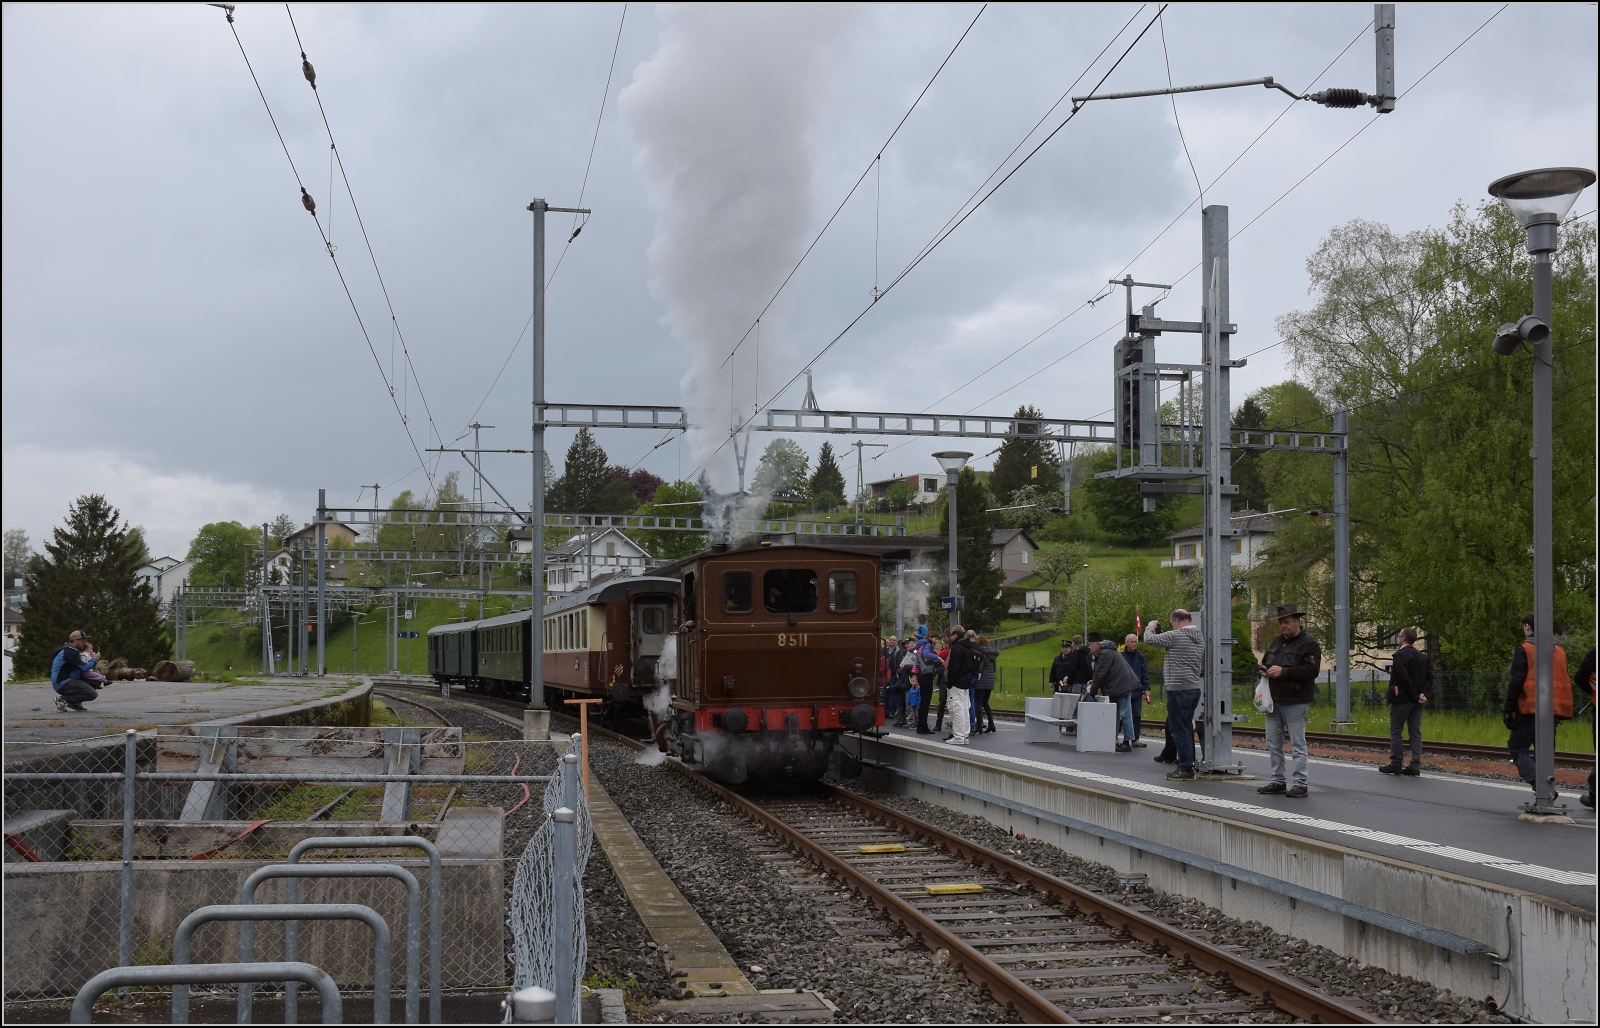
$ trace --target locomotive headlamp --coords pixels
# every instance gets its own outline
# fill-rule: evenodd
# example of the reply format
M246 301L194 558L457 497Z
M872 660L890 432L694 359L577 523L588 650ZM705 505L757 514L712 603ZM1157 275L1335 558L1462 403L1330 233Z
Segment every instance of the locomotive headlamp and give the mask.
M866 678L858 675L850 678L848 682L848 689L852 697L859 699L865 699L871 690L870 684Z

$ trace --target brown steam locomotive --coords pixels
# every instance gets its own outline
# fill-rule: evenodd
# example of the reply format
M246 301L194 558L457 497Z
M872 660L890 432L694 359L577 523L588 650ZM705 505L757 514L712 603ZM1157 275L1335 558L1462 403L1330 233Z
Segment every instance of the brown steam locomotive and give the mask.
M647 712L659 747L718 780L734 782L789 773L804 779L822 776L841 732L871 730L883 722L877 687L879 561L873 555L764 539L711 550L644 576L614 578L548 604L544 615L545 683L553 697L602 697L608 716ZM531 612L523 611L481 621L439 626L429 632L429 664L432 677L500 695L528 696Z

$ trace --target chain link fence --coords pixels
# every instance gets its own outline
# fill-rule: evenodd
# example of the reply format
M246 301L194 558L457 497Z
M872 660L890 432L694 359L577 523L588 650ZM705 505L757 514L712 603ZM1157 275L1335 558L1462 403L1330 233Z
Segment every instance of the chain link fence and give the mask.
M201 906L238 904L251 873L276 864L374 863L400 866L422 886L421 922L412 930L405 877L266 877L253 890L253 903L342 903L369 906L385 920L394 938L389 979L397 994L408 985L408 938L440 939L436 977L424 956L422 992L502 990L512 981L556 987L557 938L564 938L575 987L584 966L581 876L592 838L575 762L563 766L549 743L481 740L457 729L186 728L61 744L5 746L5 986L7 1003L69 1000L90 978L111 967L170 964L177 926ZM291 930L280 920L253 925L253 961L305 960L325 970L346 994L372 992L376 978L372 930L360 922L304 920ZM218 921L194 930L188 960L214 964L239 958L240 921ZM575 811L561 845L555 828L561 807ZM206 995L235 995L234 986L208 986ZM147 986L144 993L165 994L169 986ZM256 996L279 987L255 986Z

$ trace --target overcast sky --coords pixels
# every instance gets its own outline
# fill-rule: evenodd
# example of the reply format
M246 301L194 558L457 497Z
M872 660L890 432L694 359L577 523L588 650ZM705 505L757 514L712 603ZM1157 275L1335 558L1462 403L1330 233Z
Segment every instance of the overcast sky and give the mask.
M404 409L417 448L452 444L477 414L485 446L527 447L531 386L527 337L506 364L531 312L531 198L577 205L623 8L619 6L302 6L293 12L395 313L392 320L340 180L284 7L240 4L235 26L349 283L370 351L222 12L211 6L5 5L4 10L3 519L40 543L78 494L101 491L164 552L181 552L203 522L311 516L319 486L337 503L429 487L394 405ZM549 290L549 396L552 401L799 406L804 382L772 395L873 301L1085 70L1075 94L1094 85L1156 12L1154 6L990 6L767 316L727 367L722 364L958 39L979 7L628 8L582 203L595 211ZM1167 317L1198 318L1199 210L1195 182L1167 98L1091 103L816 363L815 390L824 409L1008 413L1026 401L1057 417L1105 417L1120 295L1087 309L1112 274L1179 285L1161 309ZM1399 4L1396 43L1400 106L1351 141L1372 113L1316 107L1258 87L1180 97L1176 110L1208 202L1231 207L1235 354L1273 344L1273 318L1307 303L1305 260L1329 230L1359 216L1406 230L1445 223L1455 203L1479 204L1491 179L1529 166L1596 164L1596 9L1593 4L1511 5L1462 46L1499 5ZM1172 5L1119 64L1102 91L1148 88L1184 84L1272 75L1291 86L1373 87L1372 5ZM722 426L655 448L659 433L602 432L610 456L672 479L699 469ZM867 477L932 470L937 440L880 451ZM1293 374L1279 346L1234 375L1234 399ZM491 455L485 470L510 497L528 496L527 458ZM562 253L572 217L550 216L550 267ZM1210 185L1287 106L1294 106L1214 187ZM1068 114L1063 103L1020 152L1025 154ZM557 467L571 434L550 433ZM398 351L396 325L410 349L415 379Z

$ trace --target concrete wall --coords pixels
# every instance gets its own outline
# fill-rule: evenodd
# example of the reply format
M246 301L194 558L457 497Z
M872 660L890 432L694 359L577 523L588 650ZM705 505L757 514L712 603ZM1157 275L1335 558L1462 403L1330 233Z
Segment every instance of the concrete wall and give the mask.
M1510 964L1517 985L1508 1007L1541 1022L1593 1023L1600 1010L1595 995L1597 937L1595 915L1552 899L1265 828L997 767L886 745L879 752L907 771L1235 866L1484 942L1505 953L1508 907L1511 914ZM998 827L1055 845L1065 852L1121 870L1145 872L1154 889L1194 898L1239 920L1253 920L1346 956L1476 998L1506 996L1508 983L1486 955L1464 956L1275 892L1110 840L891 773L877 772L866 780L886 790L986 819Z
M4 952L4 978L7 998L72 994L93 975L118 963L120 864L113 862L4 865L4 920L8 937ZM502 987L504 983L505 916L503 860L447 861L442 872L443 978L446 987ZM132 934L135 964L169 963L173 936L180 919L199 906L237 902L245 877L268 861L219 859L208 861L141 861L136 864ZM343 988L371 988L373 967L372 932L361 923L305 922L300 929L300 957L327 970ZM370 906L386 919L393 937L392 980L398 996L405 983L405 889L398 881L307 879L301 883L300 898L306 902L352 902ZM237 959L238 924L213 924L196 932L191 959L199 963ZM259 960L282 960L283 925L264 923L257 927L255 957ZM424 986L427 972L427 860L373 858L406 866L422 886ZM283 882L266 882L257 893L258 902L282 902Z

